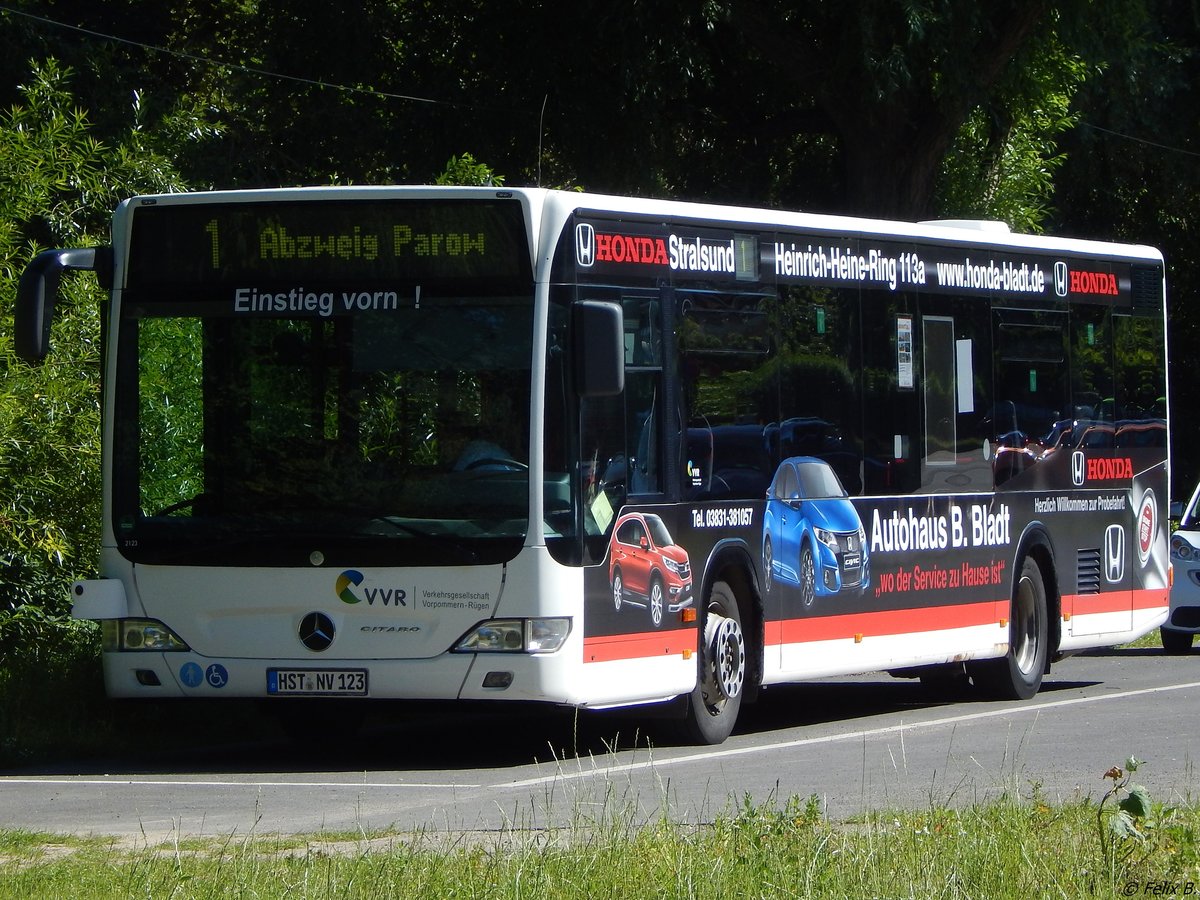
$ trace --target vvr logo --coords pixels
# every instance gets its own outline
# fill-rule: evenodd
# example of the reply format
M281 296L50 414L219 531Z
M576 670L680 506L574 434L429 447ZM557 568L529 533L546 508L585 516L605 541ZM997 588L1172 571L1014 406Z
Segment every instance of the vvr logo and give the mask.
M346 570L337 577L335 584L335 592L341 601L347 604L358 604L365 599L368 605L373 606L378 600L382 606L406 606L407 592L402 588L361 587L365 579L363 574L355 570Z
M1075 486L1081 486L1085 483L1086 473L1086 457L1082 451L1075 451L1072 455L1071 461L1072 481Z
M590 267L594 264L596 256L596 240L594 227L586 223L581 223L576 226L576 253L578 266L586 268Z
M353 589L361 584L364 579L363 573L353 570L347 570L339 575L335 584L335 591L337 595L345 604L358 604L362 599Z
M1105 532L1104 555L1104 565L1106 581L1115 584L1123 581L1125 560L1125 529L1119 525L1109 525Z

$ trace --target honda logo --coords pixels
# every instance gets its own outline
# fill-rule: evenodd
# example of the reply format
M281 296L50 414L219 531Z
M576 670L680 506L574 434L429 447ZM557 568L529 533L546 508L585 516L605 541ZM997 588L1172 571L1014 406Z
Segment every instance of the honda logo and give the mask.
M576 226L576 256L578 266L586 268L590 267L594 264L596 256L596 239L593 225L582 223Z
M1054 281L1056 294L1060 297L1066 297L1068 294L1068 268L1065 262L1060 261L1055 263L1054 268Z
M1081 486L1085 483L1086 471L1086 458L1083 452L1077 450L1072 454L1071 463L1072 481L1075 486Z
M1109 525L1105 532L1104 557L1105 577L1108 582L1115 584L1123 581L1125 560L1125 531L1122 525Z

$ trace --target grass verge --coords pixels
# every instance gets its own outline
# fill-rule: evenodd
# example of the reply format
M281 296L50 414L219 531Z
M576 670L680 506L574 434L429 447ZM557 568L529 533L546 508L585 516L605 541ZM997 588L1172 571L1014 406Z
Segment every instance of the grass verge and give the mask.
M680 826L663 821L634 829L616 820L569 829L566 834L514 832L452 842L431 834L334 836L296 840L257 835L129 849L102 839L65 838L21 832L0 832L0 897L465 897L939 897L1154 896L1200 892L1200 807L1156 807L1140 822L1138 836L1102 836L1108 809L1089 800L1054 806L1033 800L1003 800L969 808L879 812L848 822L826 821L816 798L791 800L781 808L741 806L702 826Z

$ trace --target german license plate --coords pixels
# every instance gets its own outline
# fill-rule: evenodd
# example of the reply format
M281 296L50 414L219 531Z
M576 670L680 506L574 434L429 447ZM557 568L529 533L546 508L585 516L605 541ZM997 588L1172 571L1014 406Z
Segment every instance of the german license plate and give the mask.
M366 696L368 684L367 669L267 669L267 693L273 695Z

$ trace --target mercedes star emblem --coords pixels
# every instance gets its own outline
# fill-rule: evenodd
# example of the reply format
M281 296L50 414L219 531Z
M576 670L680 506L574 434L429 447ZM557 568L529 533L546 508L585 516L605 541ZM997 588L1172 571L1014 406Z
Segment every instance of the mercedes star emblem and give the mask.
M336 631L335 626L330 617L320 612L313 612L306 615L302 620L299 626L298 633L301 641L310 651L319 652L326 650L333 642Z

